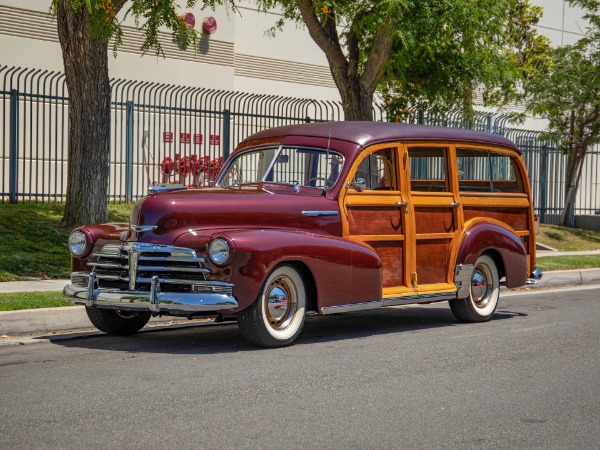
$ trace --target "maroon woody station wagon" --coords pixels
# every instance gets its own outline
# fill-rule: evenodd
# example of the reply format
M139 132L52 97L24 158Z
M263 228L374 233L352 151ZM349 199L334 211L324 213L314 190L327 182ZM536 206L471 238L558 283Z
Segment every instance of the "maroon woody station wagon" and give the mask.
M244 140L226 162L213 188L189 189L173 186L156 186L132 208L130 224L118 223L85 226L73 231L69 239L74 271L64 292L67 300L84 305L91 321L100 331L120 335L138 332L154 314L191 317L236 314L240 330L247 340L259 346L274 347L291 344L300 335L307 311L328 314L408 304L447 301L458 321L478 322L490 319L497 308L500 283L512 289L542 275L535 267L535 234L529 182L520 152L511 141L491 134L456 129L372 122L341 122L285 126L260 132Z

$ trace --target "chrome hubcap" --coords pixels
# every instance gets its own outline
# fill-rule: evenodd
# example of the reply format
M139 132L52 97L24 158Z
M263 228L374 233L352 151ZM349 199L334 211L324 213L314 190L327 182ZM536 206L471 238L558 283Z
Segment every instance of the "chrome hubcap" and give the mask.
M476 307L481 308L485 308L490 301L492 289L490 269L485 264L480 264L475 269L472 277L471 288L471 297Z
M287 277L279 277L272 281L267 290L265 296L266 297L265 312L267 320L272 327L279 330L286 328L292 320L297 309L297 299L295 287Z

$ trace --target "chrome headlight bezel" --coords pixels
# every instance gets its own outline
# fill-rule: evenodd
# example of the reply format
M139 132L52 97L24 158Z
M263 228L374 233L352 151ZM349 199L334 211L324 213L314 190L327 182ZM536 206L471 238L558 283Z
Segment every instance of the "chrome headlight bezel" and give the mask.
M211 240L207 247L207 254L210 260L214 265L219 267L223 267L229 264L233 258L234 252L234 248L232 244L229 240L221 236L215 238Z
M74 257L79 258L85 257L90 251L92 246L90 241L85 233L80 230L75 230L69 235L68 242L68 247L70 252Z

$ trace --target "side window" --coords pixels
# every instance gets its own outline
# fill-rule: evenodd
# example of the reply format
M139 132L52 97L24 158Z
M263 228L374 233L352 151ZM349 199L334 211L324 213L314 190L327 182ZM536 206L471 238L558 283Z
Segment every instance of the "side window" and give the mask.
M445 192L449 191L448 183L446 157L446 151L444 148L432 147L409 147L408 151L410 163L411 185L411 191L438 192Z
M464 192L523 192L522 185L517 175L515 163L510 156L485 150L469 149L463 149L457 148L457 160L459 180L459 191Z
M383 149L370 154L360 163L354 177L354 183L361 187L362 190L397 190L397 181L393 153L392 149Z

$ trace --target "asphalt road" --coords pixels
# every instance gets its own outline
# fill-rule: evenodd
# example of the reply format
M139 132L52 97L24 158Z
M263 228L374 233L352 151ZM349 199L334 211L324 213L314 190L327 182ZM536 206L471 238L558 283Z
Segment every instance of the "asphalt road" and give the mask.
M261 350L250 347L242 339L236 325L198 326L146 332L125 339L98 335L34 345L0 347L0 448L290 448L600 448L600 286L504 295L495 319L485 324L457 324L446 303L308 319L305 330L296 345L284 349Z

